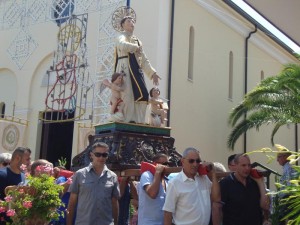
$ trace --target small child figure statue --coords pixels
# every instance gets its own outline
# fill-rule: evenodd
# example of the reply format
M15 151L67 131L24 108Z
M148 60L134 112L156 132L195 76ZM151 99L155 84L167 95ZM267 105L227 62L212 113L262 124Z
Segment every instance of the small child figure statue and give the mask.
M111 111L110 109L111 116L110 121L115 121L115 122L124 120L124 116L123 112L124 104L122 99L121 98L121 92L125 90L124 89L123 73L115 73L112 75L111 82L107 79L103 80L103 84L111 89L111 99L110 97Z
M159 96L160 96L160 90L156 87L155 87L151 89L149 93L151 98L150 97L149 101L151 108L150 125L159 127L165 123L166 120L167 122L167 116L168 104L162 100Z

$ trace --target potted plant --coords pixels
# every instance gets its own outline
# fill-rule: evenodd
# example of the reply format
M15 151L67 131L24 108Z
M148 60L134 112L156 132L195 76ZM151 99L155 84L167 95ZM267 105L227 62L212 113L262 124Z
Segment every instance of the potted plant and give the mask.
M275 159L274 153L277 154L285 152L292 154L288 157L289 163L293 165L293 169L296 171L293 177L289 179L288 184L280 184L277 180L275 184L276 185L277 191L269 193L272 198L272 213L271 215L272 225L277 225L282 224L281 221L286 221L286 224L291 225L300 225L300 167L292 164L295 164L300 158L300 152L294 152L289 150L285 147L279 144L275 144L276 151L270 148L264 148L246 153L251 154L257 152L266 154L269 162ZM287 209L284 213L283 218L280 212L281 208L285 208Z
M27 175L27 181L28 181L26 186L10 186L6 188L6 196L5 201L0 201L0 212L6 212L6 215L12 219L12 224L17 225L41 225L48 224L51 220L55 220L59 218L60 212L56 210L63 204L59 196L62 191L63 191L63 187L55 183L55 179L52 175L52 167L46 166L40 166L36 168L36 176Z

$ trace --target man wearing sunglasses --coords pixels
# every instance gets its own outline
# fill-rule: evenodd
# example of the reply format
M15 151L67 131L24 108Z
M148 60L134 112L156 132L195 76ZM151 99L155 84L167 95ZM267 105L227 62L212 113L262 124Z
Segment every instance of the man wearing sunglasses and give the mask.
M108 157L109 148L108 145L102 142L98 142L93 145L90 154L91 162L89 166L79 170L74 174L72 183L69 189L71 193L68 208L67 225L72 225L75 213L76 204L77 206L75 225L109 225L118 224L118 209L119 211L118 199L120 195L120 192L116 174L112 171L108 169L105 163Z
M211 201L214 202L220 201L220 193L219 186L213 166L208 175L211 175L212 183L207 175L199 175L198 171L201 161L200 155L198 150L194 148L187 148L183 153L181 161L183 169L178 175L169 182L165 203L163 208L164 212L164 225L171 225L173 223L177 225L208 225L209 223L211 212Z
M167 184L167 180L163 173L164 169L168 162L168 156L162 153L159 153L154 156L152 160L156 165L155 170L155 174L153 174L149 171L146 171L141 175L140 182L138 189L139 198L138 219L138 225L163 225L163 212L162 208L165 200Z

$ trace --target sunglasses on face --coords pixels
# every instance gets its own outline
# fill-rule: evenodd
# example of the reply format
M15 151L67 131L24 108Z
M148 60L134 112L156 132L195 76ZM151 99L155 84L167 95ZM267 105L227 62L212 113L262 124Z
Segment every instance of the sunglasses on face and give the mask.
M96 157L100 158L99 157L107 158L108 157L108 153L104 153L94 152L93 153L95 156Z
M200 159L187 159L190 164L193 164L195 162L199 164L201 161Z
M3 162L2 165L6 167L7 166L11 164L7 162Z

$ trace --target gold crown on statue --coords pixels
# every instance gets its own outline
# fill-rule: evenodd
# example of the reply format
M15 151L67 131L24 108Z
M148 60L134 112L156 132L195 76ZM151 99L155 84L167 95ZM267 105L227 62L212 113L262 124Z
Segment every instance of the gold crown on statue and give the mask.
M127 6L124 6L117 8L112 15L112 25L115 30L121 32L123 31L123 28L121 26L121 22L125 17L129 17L133 19L136 23L136 14L134 10L131 7Z

